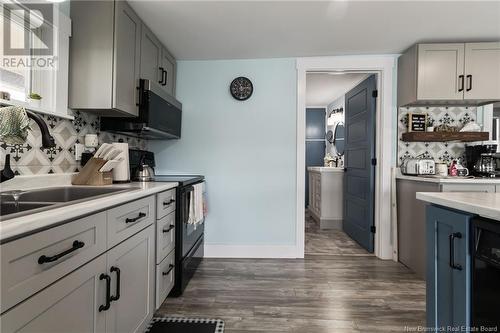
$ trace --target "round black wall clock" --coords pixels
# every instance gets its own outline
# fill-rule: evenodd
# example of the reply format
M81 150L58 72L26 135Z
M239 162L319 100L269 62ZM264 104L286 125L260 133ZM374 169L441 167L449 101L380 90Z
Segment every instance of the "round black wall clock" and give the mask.
M246 100L250 98L253 92L253 85L251 81L247 78L245 77L237 77L231 82L230 87L230 92L233 97L237 100L242 101Z

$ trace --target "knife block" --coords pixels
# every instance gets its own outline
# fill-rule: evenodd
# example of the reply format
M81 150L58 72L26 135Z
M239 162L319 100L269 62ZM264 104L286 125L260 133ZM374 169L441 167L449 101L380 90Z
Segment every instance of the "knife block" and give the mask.
M99 171L102 167L107 161L103 159L93 157L87 162L83 168L72 180L72 185L92 185L96 186L111 185L113 181L112 171L104 172Z

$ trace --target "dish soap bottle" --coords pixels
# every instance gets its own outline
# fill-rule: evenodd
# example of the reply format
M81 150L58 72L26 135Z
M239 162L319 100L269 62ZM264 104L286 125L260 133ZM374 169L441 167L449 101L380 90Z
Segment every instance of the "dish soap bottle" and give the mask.
M458 175L457 163L456 160L453 160L450 165L449 168L449 175L453 177L459 176Z

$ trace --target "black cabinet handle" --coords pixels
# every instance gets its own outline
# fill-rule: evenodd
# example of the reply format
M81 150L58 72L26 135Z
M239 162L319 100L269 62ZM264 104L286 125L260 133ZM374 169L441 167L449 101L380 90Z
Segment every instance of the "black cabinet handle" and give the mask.
M38 263L41 264L52 262L56 261L65 256L85 246L85 243L77 240L76 239L73 243L71 248L53 256L47 256L43 255L38 258Z
M163 277L164 276L167 276L169 273L170 275L170 273L174 267L174 265L170 264L169 263L169 268L166 272L162 272Z
M168 200L170 201L163 202L163 206L166 207L164 206L169 206L171 204L175 202L175 200L173 199Z
M464 75L459 75L459 87L458 92L462 92L464 89Z
M164 69L163 67L159 67L160 73L161 76L159 81L158 82L159 84L163 84L163 80L164 74L163 75Z
M462 266L459 264L455 264L455 250L454 243L455 238L460 239L462 238L462 234L460 232L456 232L449 235L449 245L450 249L449 258L449 265L452 269L461 270L462 270Z
M171 224L168 229L164 229L163 228L162 233L167 233L171 231L175 226L174 224Z
M472 75L467 75L467 87L466 91L468 91L472 90Z
M116 301L120 299L120 288L121 272L119 268L114 266L113 265L110 269L110 272L116 272L117 279L116 286L116 290L115 295L110 297L110 301Z
M111 278L109 275L105 274L101 274L99 278L101 280L106 280L106 304L104 305L100 305L99 310L98 308L99 312L100 312L108 310L110 308L111 298L110 292L111 284Z
M167 71L165 70L163 70L162 75L162 85L165 86L166 86L167 82Z
M132 223L137 221L142 218L146 216L146 213L140 212L137 217L133 218L128 218L124 221L127 223Z

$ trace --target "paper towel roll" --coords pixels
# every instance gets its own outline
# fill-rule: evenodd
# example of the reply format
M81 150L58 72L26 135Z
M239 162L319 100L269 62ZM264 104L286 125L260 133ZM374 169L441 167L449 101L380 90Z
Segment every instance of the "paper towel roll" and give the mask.
M123 160L112 170L113 178L113 182L129 182L130 180L129 154L129 147L128 143L117 142L112 143L113 147L122 151L119 155L119 157L123 157Z

